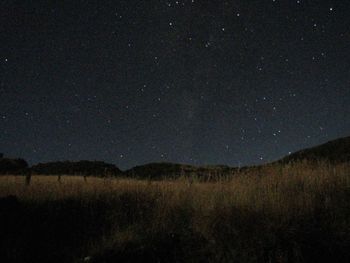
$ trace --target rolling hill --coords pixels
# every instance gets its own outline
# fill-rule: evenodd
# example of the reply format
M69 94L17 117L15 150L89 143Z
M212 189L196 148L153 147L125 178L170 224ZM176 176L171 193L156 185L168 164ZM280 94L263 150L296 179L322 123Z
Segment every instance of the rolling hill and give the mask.
M304 149L296 152L279 160L279 162L285 163L299 161L303 160L312 161L328 161L332 163L339 163L350 162L350 137L341 138L334 140L330 141L321 145L310 148Z
M208 179L231 175L237 172L240 169L236 167L231 167L224 165L196 166L184 164L166 162L152 163L137 166L125 171L121 171L116 165L98 161L67 161L61 162L40 163L32 166L30 169L34 174L49 175L60 175L64 174L71 175L102 176L123 176L137 178L157 179L172 178L176 178L182 176L195 176L199 178L204 178ZM332 163L339 163L350 162L350 137L346 137L334 140L321 145L301 150L291 154L275 162L258 166L249 166L240 168L241 170L252 169L259 169L267 165L282 164L305 160L309 162L313 162L324 161ZM21 159L16 159L0 158L0 174L18 174L22 173L28 169L27 163Z

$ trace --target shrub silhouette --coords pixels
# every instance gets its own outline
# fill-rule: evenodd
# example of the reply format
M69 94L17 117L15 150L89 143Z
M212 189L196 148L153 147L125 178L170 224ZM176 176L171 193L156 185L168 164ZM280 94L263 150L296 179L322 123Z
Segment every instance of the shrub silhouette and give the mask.
M4 158L0 158L0 175L9 174L11 174L16 175L25 173L28 169L28 165L26 161L22 159L14 159Z
M73 175L96 176L114 176L121 175L122 171L114 165L99 161L79 161L75 162L71 161L62 161L64 162L57 161L59 162L40 163L31 167L31 169L34 174L41 175Z

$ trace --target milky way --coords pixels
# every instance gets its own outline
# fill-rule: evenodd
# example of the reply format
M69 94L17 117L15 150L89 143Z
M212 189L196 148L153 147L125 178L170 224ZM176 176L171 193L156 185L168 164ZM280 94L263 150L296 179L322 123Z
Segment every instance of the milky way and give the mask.
M306 1L258 0L206 1L195 0L183 1L54 1L9 1L0 2L0 151L9 156L20 156L33 163L55 160L102 160L114 163L123 168L154 161L167 161L194 164L225 164L233 166L262 163L277 159L291 152L350 134L350 4L346 1Z

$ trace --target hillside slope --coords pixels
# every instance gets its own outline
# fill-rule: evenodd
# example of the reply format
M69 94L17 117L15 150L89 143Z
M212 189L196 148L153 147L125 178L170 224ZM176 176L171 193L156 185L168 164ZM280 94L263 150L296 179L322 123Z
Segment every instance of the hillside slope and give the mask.
M332 163L339 163L350 162L350 137L346 137L334 140L333 140L321 145L306 149L298 151L290 155L283 158L279 161L283 163L303 160L312 161L328 161Z

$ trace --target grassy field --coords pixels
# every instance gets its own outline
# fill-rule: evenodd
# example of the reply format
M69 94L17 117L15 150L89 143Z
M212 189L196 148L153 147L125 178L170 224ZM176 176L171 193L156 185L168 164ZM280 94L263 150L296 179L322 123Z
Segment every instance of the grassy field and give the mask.
M309 164L304 162L290 165L276 165L247 170L215 182L202 182L195 179L183 178L171 181L151 181L143 180L87 178L87 182L81 177L63 176L59 184L56 176L33 176L30 187L26 187L22 176L0 176L0 262L248 262L350 262L350 165Z

